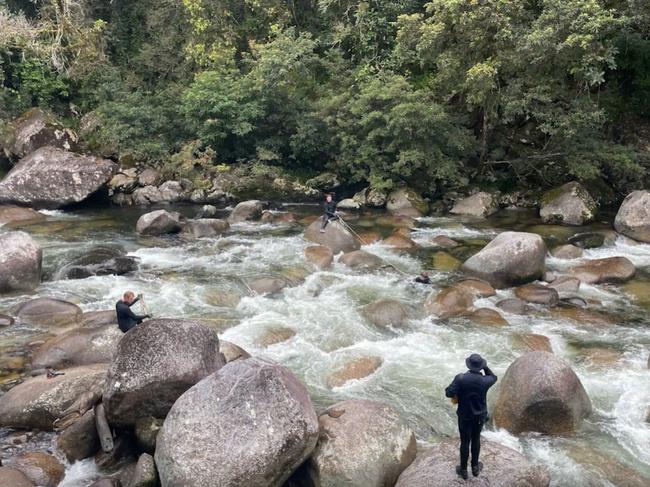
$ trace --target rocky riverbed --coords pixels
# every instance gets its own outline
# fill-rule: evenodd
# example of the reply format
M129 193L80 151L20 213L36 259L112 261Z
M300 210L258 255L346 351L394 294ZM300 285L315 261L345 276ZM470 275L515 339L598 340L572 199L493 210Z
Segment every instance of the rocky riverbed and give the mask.
M649 370L650 245L613 232L614 213L578 227L544 223L532 210L503 210L490 216L455 215L426 218L405 210L405 203L396 198L389 211L364 209L344 215L363 242L357 245L337 223L324 235L305 232L321 210L311 205L287 205L269 212L253 203L209 214L223 223L194 220L189 230L184 220L195 216L200 206L163 207L168 213L140 219L150 208L125 208L42 211L3 225L0 232L24 231L42 251L42 283L0 295L0 388L2 461L10 470L24 452L51 451L65 467L64 480L51 473L51 485L86 486L111 474L130 486L156 462L163 485L203 485L204 475L214 478L214 454L202 460L196 452L237 450L238 440L268 445L232 466L235 477L220 479L226 485L306 485L320 471L322 485L341 485L337 476L356 479L354 485L444 485L454 460L455 412L443 392L470 352L481 352L501 380L489 396L495 420L485 430L486 478L494 485L648 485L650 478ZM99 390L117 434L114 458L68 448L60 433L46 433L71 401L37 414L14 413L10 406L25 397L25 383L33 394L59 384L60 395ZM142 292L159 328L154 345L144 328L127 343L115 331L110 311L125 289ZM145 433L161 427L146 417L163 418L171 408L159 448ZM50 381L31 374L48 365L67 373ZM490 273L488 262L505 256L510 269ZM425 268L434 282L431 286L413 284L412 278ZM274 440L291 437L284 451L274 454ZM345 436L352 427L367 438L361 443ZM155 385L160 376L169 379L177 389ZM257 382L261 373L273 386L271 393ZM542 390L549 403L540 405L534 394ZM632 224L617 222L617 230L627 233ZM212 434L230 426L236 429L224 436ZM272 417L256 405L275 407ZM212 397L224 397L227 402L215 407ZM81 429L90 416L83 416L74 425ZM198 380L198 384L175 402L176 397ZM525 476L529 484L508 483ZM246 417L260 422L249 429ZM529 376L540 378L540 382L526 384ZM212 419L227 416L227 426ZM133 353L142 364L133 369ZM258 438L268 427L275 432ZM533 423L526 414L539 414ZM255 359L241 361L246 352ZM149 371L153 378L133 371Z

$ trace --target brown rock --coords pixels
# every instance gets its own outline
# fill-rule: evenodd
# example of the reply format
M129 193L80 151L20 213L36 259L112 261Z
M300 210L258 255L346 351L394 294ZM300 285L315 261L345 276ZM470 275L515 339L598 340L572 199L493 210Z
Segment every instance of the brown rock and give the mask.
M433 267L437 270L444 271L452 271L457 269L461 267L462 262L457 259L448 253L443 251L437 251L432 257L432 263Z
M496 311L492 309L488 308L480 308L476 310L462 315L473 323L481 325L492 326L505 326L509 323Z
M430 240L433 246L445 249L449 249L457 247L461 245L460 243L450 238L443 235L439 235Z
M510 340L514 347L525 349L527 351L541 351L553 353L550 341L546 336L535 334L525 333L511 334Z
M361 308L361 312L366 319L373 324L380 327L402 327L409 318L409 310L404 304L397 300L391 299L380 299Z
M588 284L614 283L618 283L627 281L633 277L635 273L635 268L632 262L628 259L624 257L612 257L608 258L598 259L588 261L574 267L569 271L576 277Z
M575 293L579 290L581 282L580 280L574 277L568 276L560 276L547 286L550 288L554 288L558 293Z
M296 335L295 331L289 328L278 327L280 328L272 328L267 330L255 341L258 346L266 347L289 340L291 338Z
M359 234L361 240L364 245L369 245L375 243L380 242L382 239L381 235L377 232L367 231L369 232L363 232Z
M113 325L117 326L117 320L116 311L114 310L96 311L84 312L82 316L82 322L84 327L94 327L106 325Z
M333 261L333 253L328 247L321 245L316 246L311 246L306 248L304 252L306 261L321 269L326 269L330 267Z
M348 381L360 379L368 376L375 372L382 365L383 361L380 357L370 356L368 357L362 357L354 359L346 363L328 378L327 383L330 388L343 386Z
M586 309L575 306L563 306L552 309L551 313L554 318L573 321L579 324L585 324L597 326L608 326L615 325L619 320L615 317L598 311Z
M473 305L473 295L465 289L454 287L449 287L437 293L431 293L425 302L424 306L426 311L430 314L443 319L462 315Z
M384 264L383 260L377 256L361 250L357 250L352 252L347 253L340 257L339 261L348 267L357 270L362 270L371 271L379 268Z
M466 290L472 294L476 298L484 298L493 296L497 295L495 290L488 282L477 279L465 279L455 284L455 287Z
M515 296L518 298L530 303L540 304L550 306L556 306L559 302L559 296L556 289L538 284L527 284L529 285L522 286L515 289Z
M95 417L94 410L90 409L80 418L70 426L61 432L57 439L57 449L64 454L68 461L72 462L77 460L81 460L92 456L100 449L100 443L95 422Z
M34 487L34 484L20 471L13 468L7 467L0 467L0 487Z
M12 227L16 227L20 223L27 223L44 220L46 216L30 208L7 205L2 205L0 208L0 224L12 224Z
M324 232L320 232L322 223L321 219L317 219L306 228L304 235L305 239L314 243L328 247L335 254L342 252L350 252L360 248L360 242L340 221L331 221L326 227Z
M13 468L20 471L32 482L40 487L56 487L60 483L64 476L65 471L63 466L54 456L41 452L27 452L11 458L3 463Z
M62 300L49 298L36 298L19 305L14 314L23 322L33 325L48 326L62 326L77 325L81 323L83 312L77 305Z
M567 452L568 456L577 463L583 466L589 471L593 471L597 472L600 479L593 478L594 485L602 484L602 478L606 479L610 485L625 487L647 487L650 483L650 477L641 475L637 470L618 461L611 454L597 450L594 447L573 443ZM592 479L584 479L588 481Z
M227 364L235 360L250 358L251 356L247 351L235 344L231 342L223 340L220 340L219 345L219 350L223 355Z
M158 433L163 426L164 420L148 416L146 417L142 417L137 420L134 429L136 438L139 444L146 452L151 453L155 452L156 440Z
M415 249L418 245L409 237L403 235L399 233L394 233L387 238L382 242L386 245L396 249L401 249L406 250Z
M15 321L13 317L4 314L0 314L0 327L4 327L13 325Z

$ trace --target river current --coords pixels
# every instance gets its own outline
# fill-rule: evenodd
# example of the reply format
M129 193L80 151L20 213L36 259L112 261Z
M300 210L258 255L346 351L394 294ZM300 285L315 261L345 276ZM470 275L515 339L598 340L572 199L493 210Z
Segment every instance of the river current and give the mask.
M335 262L329 270L315 272L304 262L303 249L311 244L302 238L303 225L236 224L222 237L184 241L177 237L138 237L134 231L136 219L145 209L89 209L70 212L45 212L48 220L23 227L43 247L45 280L33 294L0 297L0 314L31 297L48 296L75 302L85 311L111 309L126 288L144 294L147 307L157 317L202 318L218 329L221 338L234 342L252 354L266 356L287 366L306 384L318 412L340 400L358 398L386 401L400 412L416 433L420 450L444 436L457 436L455 410L443 392L456 373L464 371L464 358L474 351L482 354L499 377L522 352L512 337L521 332L548 336L555 354L568 361L581 379L595 410L574 435L559 437L528 435L517 437L488 425L483 437L518 450L532 460L549 466L553 486L583 487L625 485L624 479L650 480L650 423L645 421L650 407L650 316L650 247L621 237L608 245L586 251L583 260L618 255L627 257L637 266L637 277L625 285L597 286L582 285L578 295L597 304L589 307L612 316L612 324L584 324L540 307L526 316L501 312L510 325L496 328L456 321L437 321L420 312L426 295L462 277L448 256L441 262L429 243L434 236L445 235L465 243L452 254L461 261L503 230L540 232L550 247L585 229L544 225L526 211L505 211L488 220L453 218L421 218L414 223L413 238L422 248L414 252L399 252L377 243L362 247L393 265L373 273L360 273ZM94 277L78 280L46 280L67 261L96 245L120 245L139 260L139 271L125 276ZM366 322L358 308L382 297L397 298L417 311L404 329L382 330ZM351 359L370 356L382 358L382 366L368 377L331 388L327 381L332 372ZM0 330L0 355L24 354L28 343L39 338L44 331L17 325ZM386 235L397 222L383 213L352 215L347 220L358 232L371 231ZM251 296L247 285L252 279L279 275L293 284L274 296ZM92 459L69 466L63 487L86 487L96 474ZM260 346L260 337L269 330L289 328L296 334L288 340L268 346ZM414 285L411 278L424 268L429 270L434 286ZM319 212L315 206L287 206L308 220ZM513 294L505 289L496 296L479 301L476 306L495 307L496 302ZM547 258L547 269L560 271L577 262ZM587 230L611 229L611 219L591 225ZM197 208L181 207L180 211L191 216ZM11 376L0 377L6 389Z

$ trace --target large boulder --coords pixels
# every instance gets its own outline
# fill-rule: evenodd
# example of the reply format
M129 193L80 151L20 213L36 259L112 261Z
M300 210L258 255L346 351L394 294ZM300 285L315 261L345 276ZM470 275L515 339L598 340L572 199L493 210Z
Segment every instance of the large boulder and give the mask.
M33 209L11 205L2 205L0 208L0 224L13 224L14 227L22 223L31 223L41 221L45 219L45 215Z
M371 271L379 268L384 265L383 259L373 254L360 250L355 251L349 252L340 257L339 261L348 267L357 270Z
M320 232L322 220L318 219L310 224L305 231L304 238L309 241L328 247L335 255L341 252L349 252L360 248L360 244L356 237L339 221L333 221L329 222L325 229L325 232Z
M319 269L326 269L330 267L333 261L333 255L332 251L328 247L321 245L307 247L304 252L305 256L305 259Z
M597 210L597 204L587 190L579 182L570 182L560 187L552 190L544 194L541 199L540 216L545 223L555 224L578 225L583 225L594 220Z
M546 247L541 237L535 234L522 232L502 232L479 252L470 258L463 264L462 269L468 273L485 280L498 289L526 283L541 278L544 272L545 267Z
M202 218L196 219L188 220L184 226L181 235L182 237L196 238L210 237L222 234L228 230L230 226L227 221L213 218Z
M563 434L575 431L583 419L591 413L592 408L590 400L581 382L568 363L551 353L540 351L525 353L510 365L500 383L493 411L493 420L497 427L504 428L514 434L526 432L538 432L546 434Z
M106 379L106 365L97 364L95 365L77 367L64 370L64 374L50 379L44 374L29 379L11 389L0 398L0 426L31 429L52 430L54 421L60 417L81 395Z
M4 467L0 466L0 487L34 487L34 483L29 480L21 471L10 467Z
M170 212L166 210L156 210L142 215L138 220L136 226L137 233L144 235L160 235L174 233L181 231L183 224L181 215L177 212Z
M599 259L589 260L570 269L571 274L585 283L590 284L613 283L619 283L628 281L634 276L636 271L633 263L628 259L624 257L611 257Z
M155 457L162 487L201 487L209 485L260 487L279 487L309 456L317 443L319 427L315 411L305 388L289 370L268 360L256 357L232 362L186 391L176 402L170 411L158 436Z
M30 300L20 305L15 309L14 314L20 321L31 325L50 326L69 326L82 323L83 311L75 304L62 300L44 297Z
M550 477L548 472L545 468L532 464L520 453L497 443L485 440L481 442L481 458L484 468L479 477L464 481L457 476L455 468L458 463L458 447L459 441L455 439L448 439L439 443L429 450L419 455L413 463L401 474L395 487L448 487L469 484L476 487L548 487L550 483Z
M415 435L399 414L386 404L365 400L347 400L329 407L319 418L320 430L319 441L308 463L309 476L314 484L320 487L378 487L393 486L404 469L410 465L416 456L416 446Z
M457 201L450 211L451 214L481 217L487 217L497 212L499 208L498 203L498 198L493 194L485 192L479 192L466 198Z
M262 202L258 200L252 200L238 203L228 218L230 223L238 223L248 221L257 221L261 219L264 207Z
M615 218L614 225L616 231L624 235L639 241L650 243L650 191L644 190L642 191L634 191L627 196L621 205Z
M10 151L19 158L21 158L44 146L50 146L65 150L69 150L73 149L77 142L77 135L71 130L63 126L52 113L38 108L32 108L25 113L13 123L13 143Z
M32 360L32 368L37 369L48 367L57 368L64 368L79 365L110 362L120 340L124 334L117 326L108 325L103 327L73 329L49 340L35 351Z
M433 292L429 295L424 304L425 311L429 314L437 317L443 319L460 316L466 313L473 304L474 296L469 290L463 287L452 286L437 292Z
M408 188L401 188L390 193L387 199L386 206L387 210L393 213L413 217L419 217L428 213L429 208L427 203L414 191Z
M63 465L53 456L44 452L26 452L13 457L3 462L3 464L20 471L37 486L42 487L57 487L63 479L65 472Z
M122 275L137 270L138 265L136 257L128 256L124 250L119 248L106 246L98 246L71 260L56 272L54 278L57 279L83 279L91 276Z
M101 188L110 180L116 169L116 164L112 161L95 157L76 154L47 146L37 150L21 160L5 177L0 183L0 202L11 203L39 208L58 208L83 201Z
M364 317L371 323L377 326L384 328L392 327L397 328L402 328L409 318L409 309L399 300L383 298L362 307L361 311Z
M159 418L163 418L180 395L204 377L224 366L224 358L219 352L219 341L215 331L197 322L186 320L158 319L145 321L125 334L118 344L117 350L108 372L107 382L103 394L103 402L110 423L117 426L134 425L139 417L151 416Z
M30 291L37 287L40 283L42 267L42 250L31 238L27 233L17 231L0 234L0 293L15 291Z
M382 208L386 206L387 201L388 197L387 194L380 190L374 189L369 187L360 191L354 195L353 200L357 202L358 204L373 208Z

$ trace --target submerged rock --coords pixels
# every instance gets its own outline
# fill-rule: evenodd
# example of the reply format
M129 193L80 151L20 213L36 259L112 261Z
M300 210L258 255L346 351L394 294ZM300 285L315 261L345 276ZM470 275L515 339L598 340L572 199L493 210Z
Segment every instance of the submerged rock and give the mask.
M440 318L445 319L462 315L472 306L474 299L472 293L463 288L452 286L437 293L435 292L431 293L425 302L424 306L426 311L430 314Z
M454 286L459 289L463 289L467 291L472 294L476 298L484 298L494 296L496 295L496 290L488 283L479 279L465 279L456 283Z
M379 357L371 356L354 358L339 368L328 378L327 383L330 388L343 386L348 381L361 379L370 375L380 368L384 361Z
M526 283L541 278L544 272L545 267L546 247L540 235L522 232L503 232L494 239L478 253L468 259L462 266L462 270L486 281L498 289Z
M280 487L296 468L306 460L315 447L319 431L318 421L313 406L305 388L288 369L262 358L251 358L247 360L232 362L186 391L176 402L169 413L157 440L155 459L162 485L166 487L203 487L209 485L259 487Z
M187 320L157 319L143 322L125 334L118 344L117 350L108 372L107 382L103 394L103 401L109 422L117 426L127 426L134 425L139 417L151 416L159 418L163 418L180 395L201 379L224 365L224 358L219 352L219 341L215 331L197 322Z
M136 270L138 266L136 257L127 256L124 250L119 248L102 246L98 246L65 264L54 276L55 280L62 279L81 279L93 276L118 275L123 275Z
M267 330L260 336L256 339L256 344L262 347L266 347L289 340L291 338L296 335L296 331L289 328L283 327L278 327L274 328L271 328Z
M610 257L599 259L589 260L570 269L571 274L587 284L618 283L625 282L631 279L635 274L636 270L634 264L628 259L624 257Z
M116 169L116 165L110 160L70 153L48 146L39 149L23 159L17 164L13 168L0 183L0 202L31 206L35 208L59 208L83 201L101 188L110 180Z
M443 248L445 249L449 249L457 247L461 245L460 243L450 238L443 235L438 235L431 240L431 244L435 247Z
M484 468L479 477L474 478L470 476L470 480L464 481L457 476L455 468L458 463L458 447L459 441L455 439L448 439L439 443L429 450L418 455L415 461L401 474L395 487L447 487L466 484L478 487L548 487L550 483L550 477L548 472L545 468L532 464L521 454L516 451L499 444L488 441L481 441L481 458Z
M617 232L634 239L643 242L650 242L650 191L644 190L642 191L634 191L627 196L621 205L615 218L614 225Z
M309 225L305 231L304 238L307 240L327 247L335 254L342 252L348 252L356 250L360 248L360 244L357 238L339 221L333 221L329 222L325 229L325 232L321 233L320 231L322 223L322 219L317 219Z
M543 335L526 333L522 334L515 334L511 336L510 340L514 347L525 349L527 351L542 351L551 353L553 352L550 341L547 337Z
M16 469L9 467L0 466L0 487L34 487L34 484L20 471Z
M393 248L398 249L409 250L417 248L417 244L409 236L397 231L382 241L384 244Z
M77 305L66 301L50 298L42 297L30 300L18 306L15 310L14 314L22 322L33 325L48 326L53 326L55 327L77 325L81 323L83 312Z
M319 417L320 431L319 440L315 450L307 464L310 478L314 485L322 487L378 487L393 486L401 473L415 459L416 453L415 435L398 413L386 404L365 400L347 400L331 406Z
M42 250L27 233L17 231L0 234L0 293L15 291L30 291L34 289L40 284L42 265Z
M543 195L541 200L540 217L545 223L575 225L583 225L594 220L597 209L597 204L586 189L579 182L569 182L569 183L548 192Z
M493 410L493 420L497 427L504 428L514 434L532 431L547 434L559 434L570 433L576 430L584 418L590 414L592 409L590 400L579 379L568 363L551 353L538 351L527 353L515 360L508 368L499 385L497 397Z
M361 250L357 250L355 251L349 252L340 257L339 261L348 267L357 270L371 271L380 268L384 263L380 257Z
M144 235L160 235L180 232L183 226L182 217L178 212L169 212L166 210L157 210L155 211L143 214L138 220L136 226L137 233Z
M380 299L362 307L361 311L364 317L371 323L380 327L392 327L399 328L403 326L409 317L409 310L404 304L397 300L391 299Z
M500 313L490 308L479 308L479 309L466 313L463 316L473 323L488 326L495 326L499 327L508 325L508 322L502 317Z
M481 217L487 217L497 212L499 208L498 203L498 198L493 194L485 192L479 192L475 194L457 201L450 211L451 214Z

